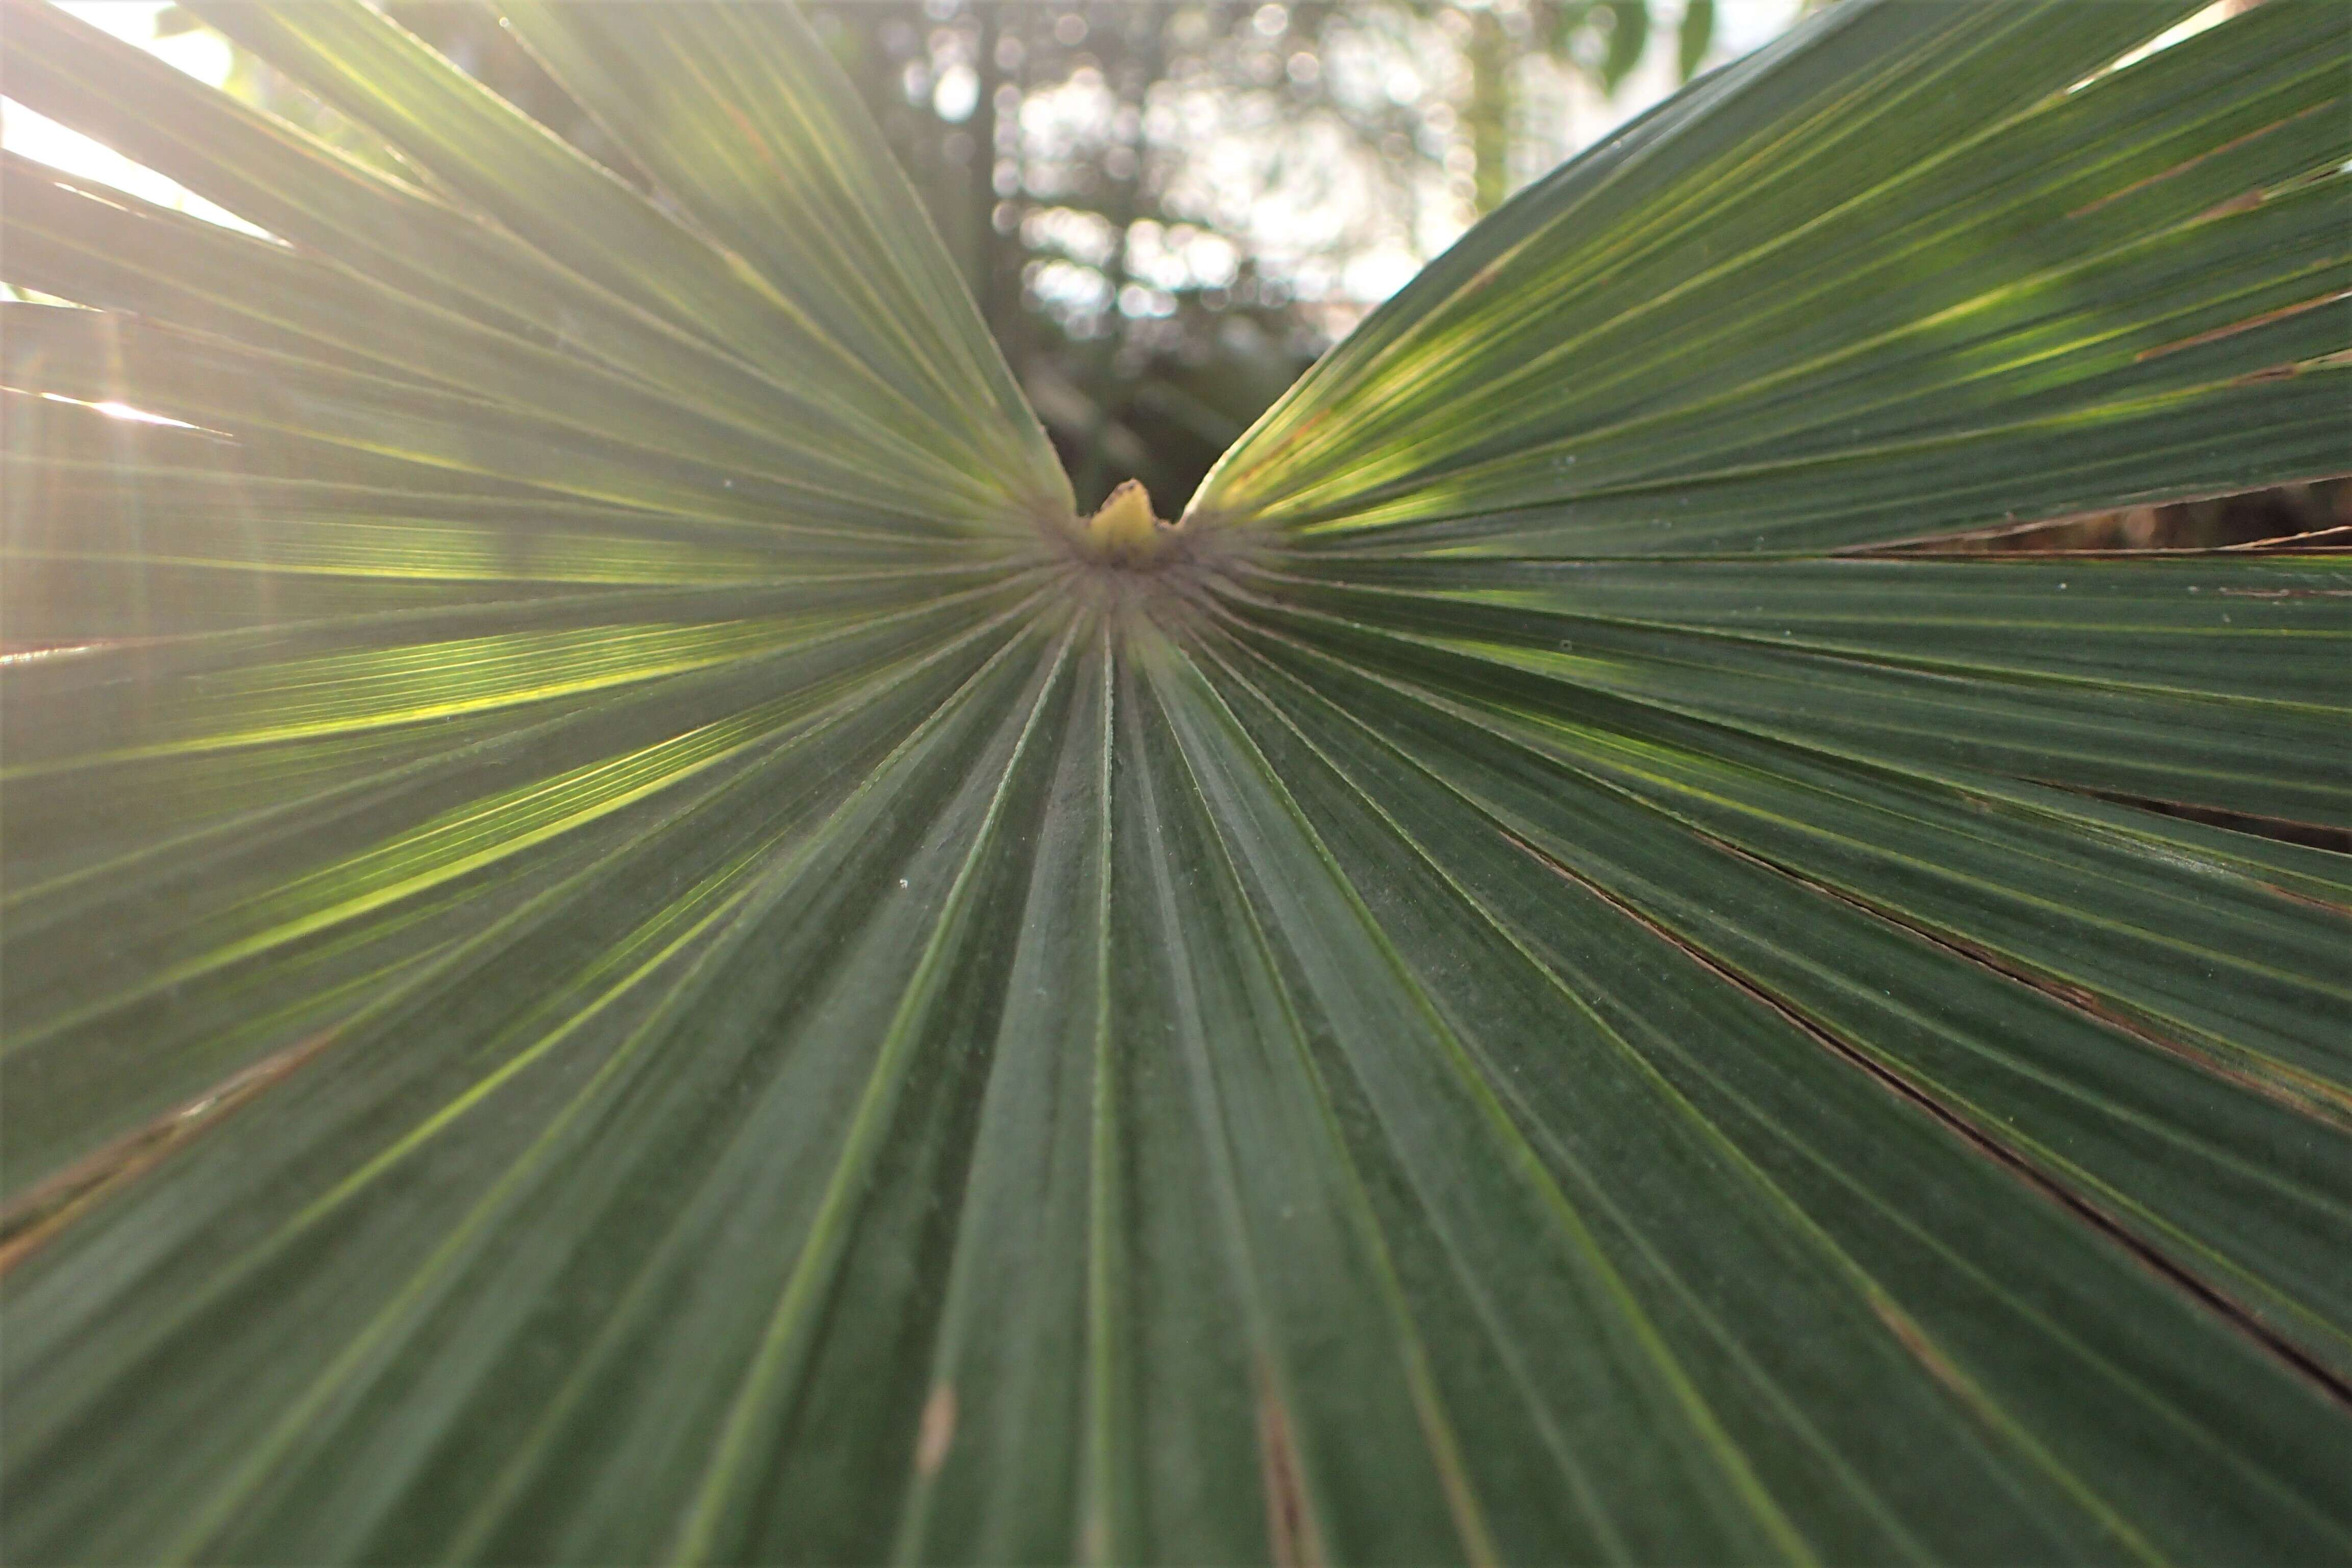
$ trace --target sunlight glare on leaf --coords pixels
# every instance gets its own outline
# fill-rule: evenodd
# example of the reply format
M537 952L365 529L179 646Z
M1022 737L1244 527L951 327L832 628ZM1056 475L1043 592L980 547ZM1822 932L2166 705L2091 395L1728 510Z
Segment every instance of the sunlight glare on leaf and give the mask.
M8 100L0 100L0 146L46 164L205 219L259 236L263 230L151 169L132 162L105 145ZM216 88L226 82L232 65L232 47L219 34L198 27L160 36L155 29L161 15L171 8L171 0L59 0L60 8L168 62L196 79Z

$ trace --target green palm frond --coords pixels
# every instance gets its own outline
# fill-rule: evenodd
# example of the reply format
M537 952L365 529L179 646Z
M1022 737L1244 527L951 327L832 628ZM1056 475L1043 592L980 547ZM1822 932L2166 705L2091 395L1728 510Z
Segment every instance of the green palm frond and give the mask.
M0 278L56 303L0 306L7 468L0 698L4 1545L12 1561L2336 1561L2352 1542L2352 1095L2347 1040L2347 562L2315 549L1980 561L1889 547L2073 512L2352 472L2352 14L2323 0L2273 0L2140 58L2188 5L1846 3L1686 90L1501 208L1328 355L1231 450L1176 525L1130 500L1090 525L914 198L814 36L783 5L505 3L505 20L655 187L622 181L357 0L193 7L401 156L387 174L33 0L5 0L5 92L236 213L257 237L7 156Z

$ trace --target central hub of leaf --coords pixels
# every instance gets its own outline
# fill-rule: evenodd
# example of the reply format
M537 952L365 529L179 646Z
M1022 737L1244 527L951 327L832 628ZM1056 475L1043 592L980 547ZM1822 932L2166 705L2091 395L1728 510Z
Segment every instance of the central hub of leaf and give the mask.
M1178 526L1155 516L1149 493L1140 481L1129 478L1115 488L1094 515L1077 522L1072 535L1072 544L1080 557L1097 564L1131 569L1150 569L1168 563L1182 535Z

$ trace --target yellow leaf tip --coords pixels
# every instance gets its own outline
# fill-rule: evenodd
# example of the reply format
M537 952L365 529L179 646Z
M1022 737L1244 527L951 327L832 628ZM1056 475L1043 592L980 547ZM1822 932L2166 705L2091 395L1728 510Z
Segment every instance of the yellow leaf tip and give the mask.
M1156 517L1148 491L1142 482L1130 478L1114 488L1098 510L1080 526L1079 542L1083 552L1091 558L1108 563L1134 565L1151 560L1166 547L1174 527Z

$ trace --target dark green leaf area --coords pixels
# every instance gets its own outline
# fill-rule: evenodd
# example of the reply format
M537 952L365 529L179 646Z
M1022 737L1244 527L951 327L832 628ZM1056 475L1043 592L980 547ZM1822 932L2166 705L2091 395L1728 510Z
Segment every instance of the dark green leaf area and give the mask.
M1905 1438L1952 1423L1951 1451L2000 1472L2016 1465L2034 1487L2070 1484L2034 1461L1959 1435L1990 1414L1975 1399L2037 1405L2053 1394L2022 1372L2068 1332L2036 1313L1997 1329L1992 1318L2080 1288L2119 1303L2090 1314L2171 1313L2146 1277L2110 1255L2095 1288L2048 1248L2102 1250L2030 1192L1885 1083L1924 1084L1916 1047L1935 1053L1937 1099L2010 1076L1986 1048L2035 1007L2012 986L1940 973L1935 1028L1881 1011L1872 1034L1841 1031L1866 988L1883 1005L1907 956L1915 986L1940 955L1896 942L1885 965L1847 950L1843 997L1804 971L1754 930L1784 936L1821 919L1820 904L1780 879L1743 891L1718 873L1706 926L1635 868L1699 848L1568 808L1557 774L1517 782L1449 748L1389 742L1368 699L1324 700L1237 656L1227 668L1265 706L1268 756L1295 761L1300 804L1408 974L1561 1185L1627 1258L1627 1277L1654 1290L1662 1331L1683 1339L1678 1363L1738 1394L1715 1408L1749 1440L1742 1458L1820 1509L1810 1528L1852 1531L1820 1542L1823 1555L1898 1555L1926 1534L1930 1555L2062 1552L2053 1542L2004 1543L1998 1531L2036 1528L2012 1514L1952 1511L1907 1489ZM2037 1064L2035 1112L2064 1121L2071 1150L2099 1136L2092 1124L2124 1109L2082 1092L2051 1095L2054 1049ZM2344 1226L2322 1167L2303 1196L2305 1247ZM2293 1128L2294 1117L2240 1102L2252 1152ZM1946 1270L2011 1225L1998 1264L1964 1287ZM2001 1348L1967 1374L1937 1363L1946 1334ZM1727 933L1746 915L1748 985L1718 984ZM1874 1395L1841 1405L1833 1391L1875 1385L1881 1376L1923 1407L1897 1416ZM2112 1396L2065 1377L2067 1418L2097 1421L2078 1402ZM1850 1059L1846 1039L1870 1040L1890 1074L1875 1076ZM1848 1321L1832 1334L1791 1336L1797 1322ZM2104 1053L2120 1077L2125 1042L2107 1035ZM1797 1016L1791 999L1844 1005ZM1865 1344L1879 1347L1886 1365L1856 1361ZM2006 1121L2028 1100L2010 1090ZM2313 1408L2315 1435L2334 1420Z
M666 823L620 817L610 847L469 900L480 935L440 914L432 985L387 988L268 1099L35 1254L11 1286L17 1525L129 1555L171 1539L207 1555L638 1557L688 1545L761 1558L1077 1549L1090 1531L1118 1555L1252 1554L1273 1531L1334 1555L1658 1557L1705 1554L2106 1556L2122 1527L2211 1549L2336 1541L2343 1418L2250 1327L2342 1363L2343 1144L2318 1101L2126 1030L1567 770L1539 747L1276 635L1080 621L982 634L812 733L668 793ZM2165 1257L2259 1313L2240 1325L2145 1267ZM195 1410L233 1442L196 1453L165 1436ZM252 983L308 990L299 963Z
M515 4L504 19L638 182L625 183L359 0L195 9L395 156L363 164L50 6L5 0L7 93L228 208L235 231L8 156L0 306L0 1555L26 1563L2326 1563L2352 1557L2352 584L2322 537L2237 552L1965 558L1945 535L2348 471L2344 8L2273 0L2117 67L2190 5L1843 4L1692 87L1505 205L1337 348L1234 448L1178 525L1137 508L1081 521L1035 420L851 87L782 6Z

